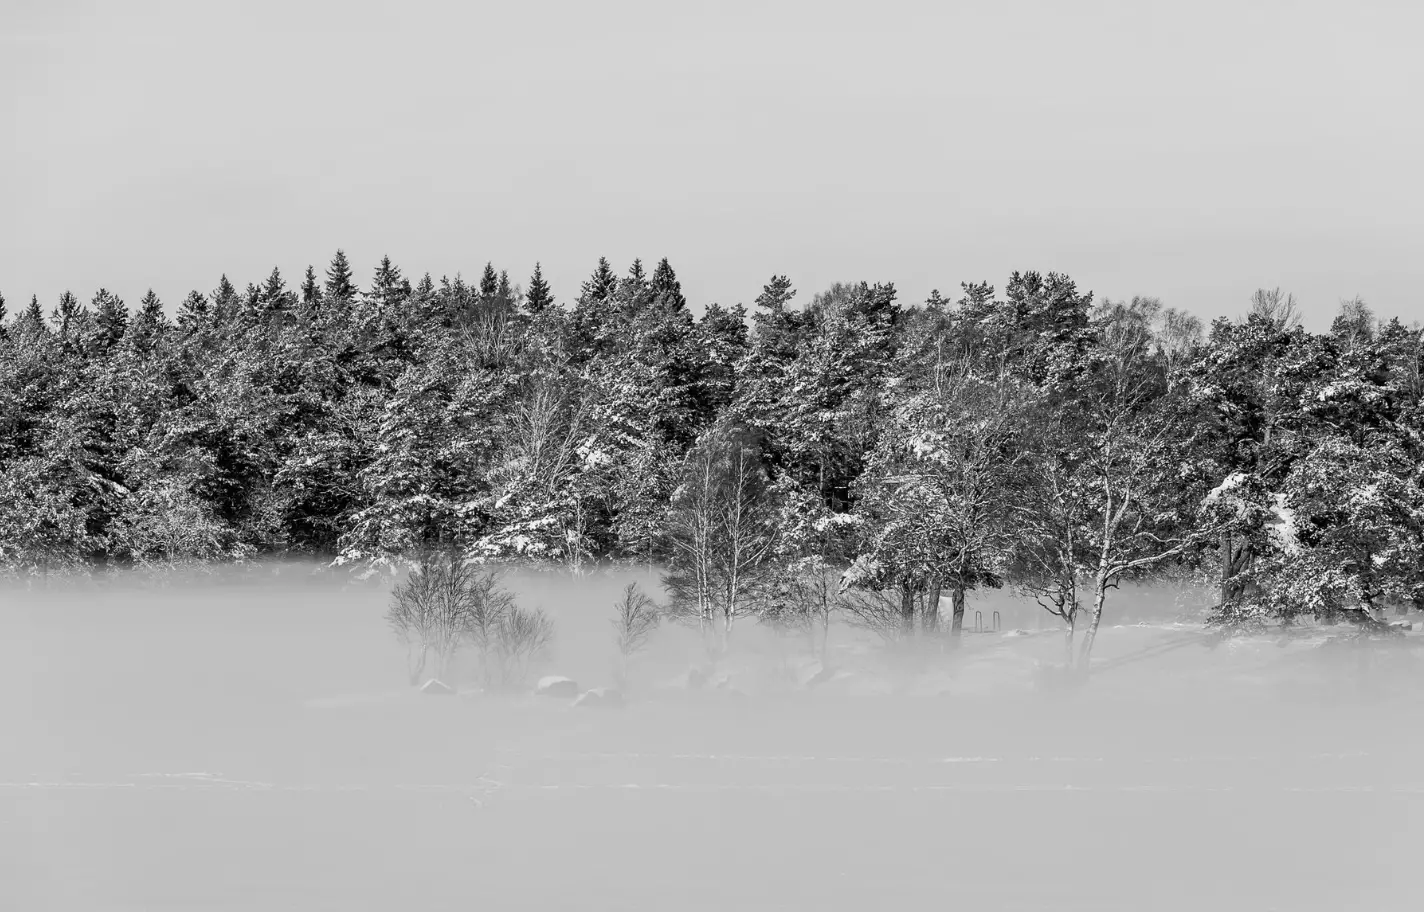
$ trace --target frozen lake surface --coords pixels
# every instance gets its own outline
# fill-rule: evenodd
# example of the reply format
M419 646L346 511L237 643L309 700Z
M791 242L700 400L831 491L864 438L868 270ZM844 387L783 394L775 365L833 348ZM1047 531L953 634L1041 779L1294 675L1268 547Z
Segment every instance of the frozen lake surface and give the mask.
M1255 639L1209 648L1195 627L1163 625L1106 629L1100 639L1102 668L1086 690L1068 695L1033 691L1031 663L1056 659L1061 647L1054 634L971 637L959 654L886 669L875 653L844 653L854 673L823 689L767 686L777 650L749 649L729 690L689 691L665 686L696 654L671 635L647 658L628 707L593 711L538 697L421 696L405 685L404 655L381 623L381 592L248 588L7 594L0 662L5 740L0 748L0 908L21 910L760 909L1415 909L1424 890L1424 748L1417 652L1408 645L1367 650L1320 645L1326 636ZM561 623L557 669L592 685L605 665L606 597L597 584L572 597L529 585Z

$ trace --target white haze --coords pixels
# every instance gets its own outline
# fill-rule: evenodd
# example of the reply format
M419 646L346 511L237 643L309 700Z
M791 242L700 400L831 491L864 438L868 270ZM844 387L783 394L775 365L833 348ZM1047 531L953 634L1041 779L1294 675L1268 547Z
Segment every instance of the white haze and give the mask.
M1062 644L1053 629L1004 596L970 605L1026 634L969 636L958 654L891 655L842 629L835 640L843 677L812 689L796 686L811 671L798 642L746 625L725 687L692 691L674 685L702 656L688 631L663 630L633 668L628 707L595 711L537 697L422 696L407 685L404 651L384 624L385 590L290 565L162 583L133 579L5 591L0 616L0 909L28 910L767 909L1412 909L1419 894L1424 802L1417 650L1404 645L1363 649L1327 642L1341 630L1252 637L1214 644L1176 596L1158 590L1116 593L1090 686L1073 694L1034 689L1035 665L1057 662ZM593 686L611 683L611 605L626 577L513 576L522 605L544 607L558 622L557 648L542 669Z

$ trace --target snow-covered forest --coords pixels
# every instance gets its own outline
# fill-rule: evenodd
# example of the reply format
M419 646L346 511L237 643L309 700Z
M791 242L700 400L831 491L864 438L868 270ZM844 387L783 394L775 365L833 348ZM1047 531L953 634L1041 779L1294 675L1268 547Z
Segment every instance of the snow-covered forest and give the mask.
M618 561L664 568L668 609L724 640L745 620L819 632L840 613L892 639L938 629L958 635L968 592L1007 586L1063 619L1069 655L1086 656L1119 582L1168 576L1210 586L1212 619L1232 624L1314 617L1384 628L1388 612L1424 605L1424 463L1421 328L1376 320L1363 301L1346 301L1326 334L1304 330L1289 294L1262 290L1211 327L1152 298L1097 300L1064 275L1025 272L915 304L899 300L893 284L840 284L811 295L773 276L749 308L711 305L695 316L668 261L618 272L604 259L576 292L551 289L538 270L520 285L488 265L479 282L407 276L386 258L363 287L342 253L291 287L278 271L242 290L226 278L169 309L151 292L132 308L109 292L0 306L0 564L10 574L303 555L353 566L390 567L433 549L490 561L519 560L576 569Z

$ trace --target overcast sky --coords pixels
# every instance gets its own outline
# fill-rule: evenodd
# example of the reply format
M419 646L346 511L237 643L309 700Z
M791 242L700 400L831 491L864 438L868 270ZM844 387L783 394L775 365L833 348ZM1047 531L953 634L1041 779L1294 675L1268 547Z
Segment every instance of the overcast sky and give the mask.
M1384 316L1424 316L1424 53L1419 52L1424 3L1103 0L1099 2L732 2L693 4L623 0L540 2L100 2L0 0L0 287L14 312L35 291L49 307L66 287L87 299L102 284L134 303L150 285L172 306L191 288L211 289L224 271L240 286L280 266L291 282L343 246L364 282L386 252L409 274L476 276L487 259L523 282L537 258L565 302L603 254L622 272L634 257L671 259L693 304L750 302L771 274L787 273L806 296L836 280L894 281L907 302L981 278L1001 287L1012 269L1066 272L1101 298L1149 294L1207 317L1241 313L1253 288L1278 285L1298 295L1313 329L1326 326L1340 298L1361 294Z

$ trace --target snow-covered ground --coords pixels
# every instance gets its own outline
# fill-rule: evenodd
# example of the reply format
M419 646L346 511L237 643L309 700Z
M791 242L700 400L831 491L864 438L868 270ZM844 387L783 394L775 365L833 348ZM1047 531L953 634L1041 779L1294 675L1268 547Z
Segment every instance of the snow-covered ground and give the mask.
M421 695L406 685L404 655L382 624L380 591L280 584L6 594L0 617L0 910L752 909L1415 909L1424 890L1423 651L1409 641L1368 650L1343 644L1334 630L1212 641L1197 625L1164 623L1106 628L1093 681L1076 693L1035 686L1063 648L1052 630L970 636L954 655L931 650L893 660L852 636L838 639L835 666L820 676L794 643L748 631L739 655L688 690L696 644L669 632L635 668L626 707L575 708L561 698ZM588 686L607 684L607 607L618 581L566 585L534 580L522 591L560 620L560 649L551 668Z

